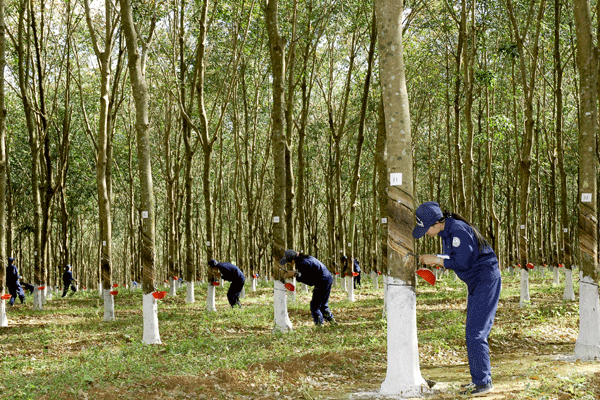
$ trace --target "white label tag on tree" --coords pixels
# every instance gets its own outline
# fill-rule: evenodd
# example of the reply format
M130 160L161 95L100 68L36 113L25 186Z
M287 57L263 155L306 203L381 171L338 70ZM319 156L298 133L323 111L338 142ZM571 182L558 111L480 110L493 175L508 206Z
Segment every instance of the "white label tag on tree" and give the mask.
M210 241L207 241L206 244L207 247L210 247L211 243Z
M142 211L142 218L148 218L148 211Z
M402 173L391 173L390 176L390 186L398 186L402 185Z
M387 218L382 218L381 221L382 224L386 224L387 222Z
M568 232L568 228L564 228L563 230L566 234Z
M103 246L106 246L106 241L103 241Z
M37 251L36 252L35 250L34 255L37 255Z
M348 243L348 247L351 247L351 243Z
M592 193L582 193L581 200L581 202L588 203L592 202Z
M525 225L520 225L520 229L523 230L525 229Z
M274 216L273 221L275 223L279 223L279 220L280 222L279 216Z

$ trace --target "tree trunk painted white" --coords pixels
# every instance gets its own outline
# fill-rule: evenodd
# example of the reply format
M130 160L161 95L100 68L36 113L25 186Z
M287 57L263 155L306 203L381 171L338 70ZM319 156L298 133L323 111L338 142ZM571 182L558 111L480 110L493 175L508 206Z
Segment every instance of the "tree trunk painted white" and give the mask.
M547 267L545 264L544 266L540 268L541 270L541 277L544 278L545 276L546 271Z
M245 292L245 284L242 288L241 292L240 293L240 298L243 299L244 299L246 295Z
M103 294L102 283L100 282L98 282L98 294L100 298L103 298Z
M375 290L379 289L378 284L378 276L377 272L373 271L371 272L371 276L373 287Z
M255 292L256 292L257 282L257 278L255 277L253 277L252 282L252 291Z
M339 283L338 278L338 274L333 274L333 287L337 287Z
M290 304L294 304L296 301L296 290L292 291L286 289L287 299L288 303ZM286 280L286 282L291 283L295 286L296 284L296 280L297 279L294 278Z
M520 307L524 307L530 305L529 282L529 272L521 267L520 278L521 285L520 288Z
M206 310L210 312L216 312L215 299L215 286L213 286L209 281L207 289L207 303Z
M39 289L40 285L36 285L34 289L33 304L33 309L36 310L43 310L42 294L42 290Z
M351 271L347 277L347 293L348 293L347 297L348 301L353 302L355 301L354 294L354 277Z
M596 281L587 275L580 282L579 300L580 312L580 317L579 334L576 342L575 351L575 358L583 360L600 360L600 303L599 298L598 285Z
M565 271L565 286L563 294L563 300L573 301L575 298L573 283L573 273L572 269L573 267L572 265L571 269L566 268Z
M310 292L309 291L309 289L308 285L307 285L303 283L302 284L302 290L306 293Z
M112 291L109 289L104 289L103 291L104 305L104 317L103 321L105 322L110 321L115 321L114 306L114 297L110 292Z
M0 299L0 327L7 327L8 325L8 320L6 314L6 300L2 299Z
M287 289L285 289L284 284L277 279L274 283L274 332L279 332L284 333L292 330L292 324L289 318L287 307L287 298L286 293Z
M187 283L186 303L191 304L191 303L195 303L195 297L194 293L195 285L194 281L191 281Z
M151 293L143 295L143 343L148 344L162 344L160 337L157 308L157 301Z
M416 322L416 294L413 288L398 278L386 277L387 299L387 366L386 377L379 392L384 395L399 395L403 398L421 396L429 392L429 388L420 371Z
M554 274L552 286L558 286L560 283L560 269L558 266L554 266Z
M178 281L172 278L171 279L171 283L169 291L169 295L171 296L175 296L177 295L177 291Z

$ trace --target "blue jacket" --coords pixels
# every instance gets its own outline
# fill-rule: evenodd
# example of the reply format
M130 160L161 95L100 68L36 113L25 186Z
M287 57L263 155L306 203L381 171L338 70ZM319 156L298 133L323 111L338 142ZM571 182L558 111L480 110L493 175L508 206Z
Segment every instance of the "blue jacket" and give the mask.
M64 286L69 286L74 279L73 280L72 272L70 269L63 274L63 280Z
M220 262L215 266L220 270L222 279L228 281L232 282L239 281L245 281L245 277L242 271L236 266L230 263L224 262Z
M355 259L354 262L354 272L358 272L359 273L361 272L361 268L360 268L358 260Z
M305 284L309 286L315 286L324 283L331 282L333 279L328 269L317 259L311 256L304 258L300 257L295 259L295 268L297 272L297 281Z
M444 253L450 257L443 262L445 268L454 270L458 277L465 282L470 290L480 281L490 281L500 277L497 257L492 248L488 245L480 251L477 240L472 228L464 222L450 217L445 219L445 225L444 230L439 233L443 240Z
M19 280L19 276L18 271L16 266L11 263L6 268L6 286L9 288L13 288L20 287Z

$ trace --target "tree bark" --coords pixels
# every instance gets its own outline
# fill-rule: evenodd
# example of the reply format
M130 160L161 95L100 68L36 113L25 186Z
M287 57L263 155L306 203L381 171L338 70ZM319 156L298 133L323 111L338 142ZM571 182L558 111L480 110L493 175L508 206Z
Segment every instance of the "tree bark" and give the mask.
M278 0L266 0L265 9L266 24L269 40L270 55L273 77L273 104L271 114L274 175L273 215L272 230L272 256L273 270L275 277L274 303L275 325L275 331L286 332L293 328L287 312L287 300L283 283L278 280L282 274L278 264L286 249L285 201L286 186L292 182L286 182L285 159L285 149L286 141L284 121L285 117L284 107L285 103L285 43L279 32L278 17Z
M381 394L400 394L406 397L419 396L428 391L428 387L420 372L416 326L415 259L406 253L413 252L412 228L414 225L413 174L412 143L408 95L406 86L403 54L402 27L403 1L391 0L375 0L380 61L380 72L388 151L387 166L391 184L388 188L388 262L390 275L387 279L387 345L388 353L386 378L381 387Z
M586 360L600 360L600 315L598 287L597 186L598 177L596 152L598 137L598 48L594 43L592 28L592 18L588 0L574 0L574 10L577 45L577 63L581 84L580 92L579 165L578 221L582 278L580 282L580 320L579 333L575 348L575 357Z
M136 120L135 125L140 185L141 237L141 261L143 277L144 304L144 326L143 341L147 344L161 344L159 332L156 301L151 294L155 289L155 241L154 198L151 161L150 128L148 110L149 97L144 68L148 43L140 40L135 27L130 0L120 0L121 10L121 24L125 37L128 53L128 67L136 111ZM138 45L141 41L143 54L140 54ZM152 26L156 23L153 19Z

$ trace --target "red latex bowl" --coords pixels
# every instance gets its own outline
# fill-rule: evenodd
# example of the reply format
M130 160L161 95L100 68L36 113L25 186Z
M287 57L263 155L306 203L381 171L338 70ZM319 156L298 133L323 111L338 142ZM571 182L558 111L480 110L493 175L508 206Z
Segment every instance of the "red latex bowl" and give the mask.
M381 275L381 272L379 271L377 271L378 275Z
M45 286L41 286L37 289L42 290L46 289L45 288Z
M434 285L436 280L435 276L429 269L423 268L416 271L417 275L418 275L426 281L432 285Z
M156 292L152 292L153 297L156 299L162 299L166 296L167 292L165 291L160 291Z
M256 273L255 275L254 273L253 278L256 279L257 277Z
M529 263L526 265L528 269L534 269L534 265L533 263Z
M212 285L215 286L219 286L220 284L220 282L212 282Z
M120 292L116 291L111 291L110 294L114 296L118 294Z
M9 294L4 294L0 297L4 300L10 299L11 297L11 295Z
M295 286L291 283L285 283L284 286L287 290L292 291L292 292L295 291Z
M166 278L164 281L165 283L169 283L169 282Z
M558 264L558 267L561 268L564 266L562 264Z
M112 285L114 289L115 288L119 286L119 285L115 283L115 284Z
M357 272L353 272L352 275L354 277L358 276L360 274Z
M178 280L178 278L179 277L175 276L174 275L173 280Z

